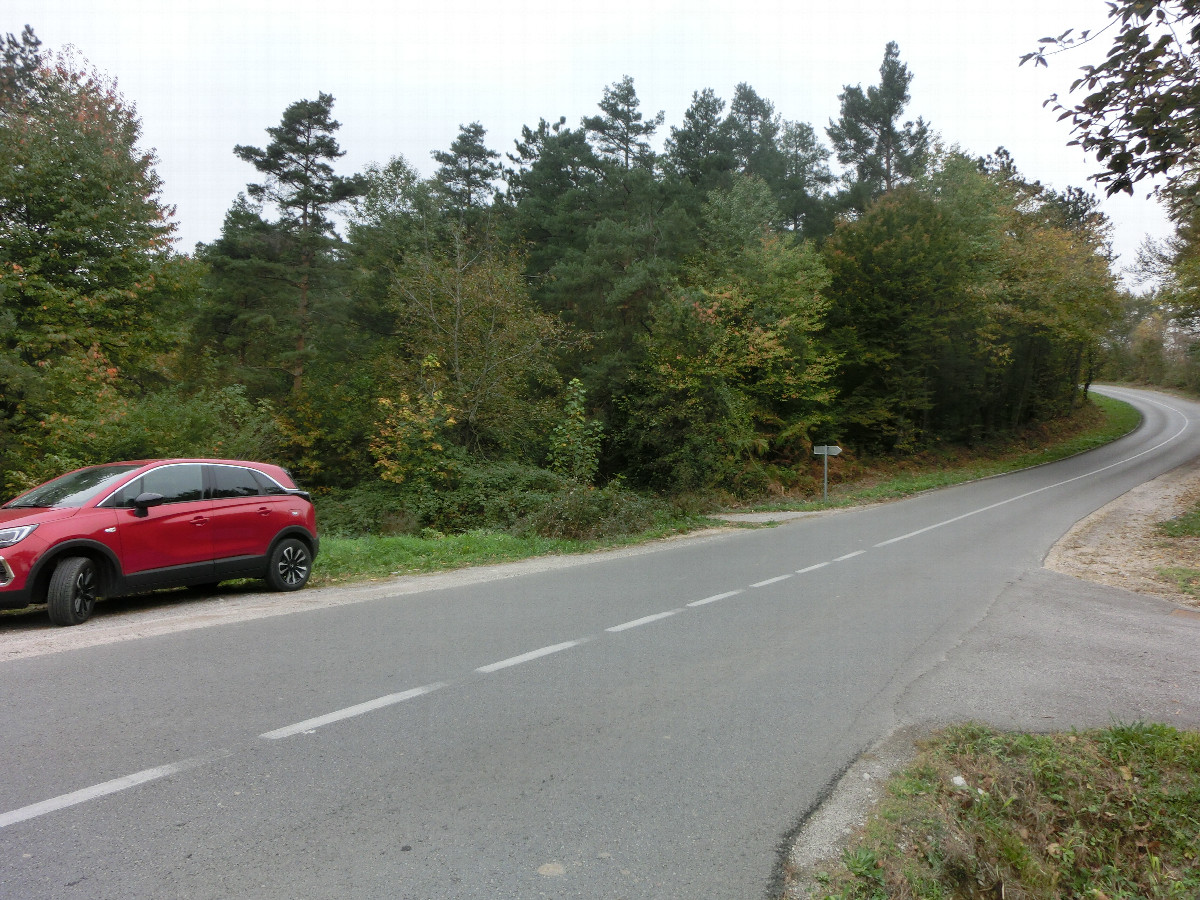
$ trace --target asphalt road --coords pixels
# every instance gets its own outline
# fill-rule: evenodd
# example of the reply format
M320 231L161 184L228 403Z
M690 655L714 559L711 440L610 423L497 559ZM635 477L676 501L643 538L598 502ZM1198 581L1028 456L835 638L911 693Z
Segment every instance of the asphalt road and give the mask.
M1074 522L1136 485L1200 455L1200 405L1158 395L1121 390L1146 414L1140 430L1115 444L1061 463L879 506L662 545L651 553L601 555L572 564L404 594L377 588L356 602L0 662L0 897L7 898L757 898L771 895L784 839L860 752L897 726L970 717L1025 727L1104 724L1111 715L1200 726L1200 623L1163 604L1043 572L1045 552Z

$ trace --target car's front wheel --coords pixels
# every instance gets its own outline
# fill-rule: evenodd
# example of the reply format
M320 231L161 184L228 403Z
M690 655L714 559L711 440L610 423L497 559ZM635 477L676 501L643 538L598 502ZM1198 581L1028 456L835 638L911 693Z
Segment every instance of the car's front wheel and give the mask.
M301 589L309 581L312 565L312 556L307 544L296 538L286 538L277 545L271 555L266 580L272 589L278 591L293 591Z
M68 557L57 565L50 579L47 595L48 613L51 622L58 626L68 626L80 624L90 618L94 610L99 586L99 576L95 563L86 557Z

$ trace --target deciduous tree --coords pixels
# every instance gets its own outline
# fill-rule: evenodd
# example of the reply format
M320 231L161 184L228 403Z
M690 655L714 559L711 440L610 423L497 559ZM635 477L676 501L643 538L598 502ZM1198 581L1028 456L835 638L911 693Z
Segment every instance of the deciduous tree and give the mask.
M456 442L472 450L503 451L520 457L544 441L548 402L558 388L553 359L568 337L559 319L536 310L529 298L520 256L496 246L474 243L461 231L448 242L411 253L394 269L390 297L396 319L396 337L382 346L379 361L386 393L430 397L439 390L439 402L454 410ZM419 368L420 360L437 359L437 369Z
M24 444L39 456L38 423L59 412L76 395L89 395L94 404L153 383L166 352L177 344L178 311L172 304L190 276L187 262L171 257L172 210L163 203L154 153L138 147L142 128L135 109L124 101L114 82L67 53L47 58L28 27L20 38L6 36L0 72L0 238L0 464L20 468Z
M617 435L626 463L638 478L660 488L762 490L771 466L787 466L806 454L810 428L826 423L831 403L832 358L818 340L828 306L822 294L829 274L810 244L795 245L790 236L776 234L770 225L778 214L765 181L751 176L738 176L729 192L715 191L706 209L703 244L679 287L654 305L642 343L645 352L620 403Z
M1077 138L1071 142L1094 154L1104 169L1093 177L1109 193L1132 193L1134 184L1154 176L1165 176L1170 183L1180 178L1187 187L1187 199L1195 206L1197 169L1200 165L1200 29L1200 0L1114 0L1108 3L1110 24L1097 34L1070 29L1058 36L1042 38L1040 48L1023 56L1020 62L1046 66L1048 55L1088 44L1116 26L1104 61L1081 67L1082 74L1069 90L1088 92L1076 105L1068 106L1055 94L1047 101L1070 123Z

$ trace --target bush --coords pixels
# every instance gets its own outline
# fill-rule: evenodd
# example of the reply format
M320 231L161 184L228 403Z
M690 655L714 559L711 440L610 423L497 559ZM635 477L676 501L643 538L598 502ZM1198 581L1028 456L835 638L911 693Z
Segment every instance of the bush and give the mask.
M412 511L405 490L399 486L379 480L364 483L353 488L319 493L314 496L319 527L323 535L349 538L370 535L394 535L412 533L420 530L420 523Z
M110 386L82 377L83 389L70 395L64 387L59 410L44 417L22 440L0 448L0 459L10 468L4 473L3 494L15 493L76 468L106 462L167 457L224 457L271 461L279 459L280 434L273 410L268 403L250 401L241 385L193 390L175 387L138 397L120 397Z
M542 469L511 462L495 463L471 461L460 465L454 477L441 486L414 479L400 485L376 479L351 489L329 491L317 499L319 521L323 531L340 536L417 533L427 529L447 534L462 533L478 529L506 530L572 484L568 478Z
M669 514L669 508L662 502L646 498L615 485L598 489L574 484L552 497L516 524L515 529L520 535L579 540L592 540L644 531Z
M546 470L514 462L484 463L475 462L464 466L452 484L436 490L424 485L413 494L414 510L423 525L445 533L461 533L477 529L506 530L543 505L554 502L553 498L572 483L569 478Z
M672 514L666 503L642 497L615 484L601 489L582 486L564 475L516 463L472 463L464 466L453 483L441 488L413 482L401 485L375 480L351 489L327 492L317 497L318 519L323 533L333 536L387 535L428 533L459 534L477 530L510 531L519 535L577 539L591 539L641 531Z

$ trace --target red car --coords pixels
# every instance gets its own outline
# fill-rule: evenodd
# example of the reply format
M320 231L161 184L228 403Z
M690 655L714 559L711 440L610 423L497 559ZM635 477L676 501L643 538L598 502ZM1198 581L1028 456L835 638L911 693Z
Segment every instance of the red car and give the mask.
M33 603L47 603L50 620L57 625L76 625L91 617L97 598L125 595L166 587L212 585L229 578L262 578L276 591L297 591L307 583L319 544L312 499L279 466L243 461L204 459L173 459L97 465L71 472L31 490L0 507L0 608L21 608Z

